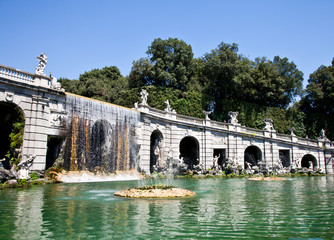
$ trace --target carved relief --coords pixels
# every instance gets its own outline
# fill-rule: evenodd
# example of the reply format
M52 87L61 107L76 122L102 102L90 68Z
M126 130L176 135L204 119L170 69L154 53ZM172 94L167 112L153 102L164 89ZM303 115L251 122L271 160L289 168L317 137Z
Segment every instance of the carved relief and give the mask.
M55 126L60 127L65 127L66 125L66 116L63 114L56 113L52 113L50 116L50 123Z
M226 144L226 136L221 136L215 135L217 136L213 136L213 143L216 144Z
M192 130L189 129L188 128L184 134L184 136L191 136L192 134Z
M14 93L12 92L6 92L5 94L5 98L8 102L12 102L14 97Z

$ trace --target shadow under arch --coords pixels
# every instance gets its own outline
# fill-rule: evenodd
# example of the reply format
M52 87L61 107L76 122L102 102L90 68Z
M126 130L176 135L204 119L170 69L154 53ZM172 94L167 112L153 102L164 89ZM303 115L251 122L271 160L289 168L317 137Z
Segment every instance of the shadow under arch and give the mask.
M101 170L105 171L112 172L116 170L116 164L115 159L112 159L113 153L112 148L113 150L112 131L112 126L107 120L101 119L95 122L93 126L91 131L90 144L90 155L89 162L86 167L91 171L97 170Z
M259 147L253 145L246 148L244 154L244 168L247 169L248 169L247 163L250 163L252 167L253 166L257 166L258 164L258 162L262 161L262 153Z
M162 161L162 149L163 139L163 135L160 130L157 129L153 131L150 138L150 172L152 173L154 172L156 167L161 167Z
M313 167L313 171L316 166L317 168L318 163L317 165L317 159L311 154L307 154L305 155L304 155L301 161L301 167L304 168L309 168L311 164L309 163L311 162Z
M23 143L23 139L25 123L25 116L23 110L17 105L13 103L5 102L1 101L0 104L0 159L5 158L5 161L2 161L2 164L5 169L9 169L11 164L10 163L10 159L16 160L17 164L20 160L21 150ZM21 149L18 152L17 149Z
M189 136L185 137L180 141L179 149L180 153L180 158L183 158L183 162L188 165L188 169L193 169L194 167L195 166L199 164L199 144L198 140L195 137Z

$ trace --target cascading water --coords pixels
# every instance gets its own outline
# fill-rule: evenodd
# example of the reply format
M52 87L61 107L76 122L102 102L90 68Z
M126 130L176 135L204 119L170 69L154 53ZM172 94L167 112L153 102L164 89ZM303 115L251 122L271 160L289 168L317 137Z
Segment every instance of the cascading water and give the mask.
M65 105L72 107L66 110L69 116L68 123L68 133L66 139L66 147L64 155L64 169L70 171L82 171L97 172L106 174L127 171L133 169L138 170L138 158L139 146L137 143L136 129L139 119L140 113L136 111L118 106L86 98L71 94L66 94L66 101L70 103Z

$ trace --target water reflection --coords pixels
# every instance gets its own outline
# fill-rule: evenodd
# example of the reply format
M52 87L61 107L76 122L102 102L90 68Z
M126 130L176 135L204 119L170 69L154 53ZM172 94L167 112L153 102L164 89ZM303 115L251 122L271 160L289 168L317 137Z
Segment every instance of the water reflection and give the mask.
M40 237L43 231L43 221L42 212L44 201L43 203L44 192L44 188L35 188L30 191L19 191L17 195L16 206L14 210L13 215L15 218L15 226L16 230L13 237L16 239L30 239L28 238L36 239Z
M289 238L307 238L330 239L334 230L334 205L334 184L333 177L316 177L312 178L295 178L279 182L250 181L246 179L174 180L173 185L196 191L197 196L188 198L174 199L124 199L113 195L117 190L138 186L136 181L125 182L62 184L39 186L29 189L11 189L0 191L0 226L2 230L0 234L0 239L85 239L89 238L100 239L152 239L185 238L189 239L208 238L248 238L253 239L266 237Z

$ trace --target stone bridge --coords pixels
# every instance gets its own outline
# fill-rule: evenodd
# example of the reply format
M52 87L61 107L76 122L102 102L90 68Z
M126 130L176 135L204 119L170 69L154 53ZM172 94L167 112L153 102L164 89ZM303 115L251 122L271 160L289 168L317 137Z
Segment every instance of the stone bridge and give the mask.
M8 123L14 109L18 107L25 117L25 121L23 145L21 149L22 161L31 156L36 155L31 170L44 170L52 166L59 155L64 161L64 167L69 170L105 170L111 172L137 169L148 173L153 171L156 167L166 165L168 161L183 161L191 168L199 164L206 169L212 168L214 159L221 165L228 159L235 159L243 169L249 163L254 166L260 161L265 161L267 165L273 166L280 161L285 168L299 161L300 167L309 167L311 161L314 168L321 168L329 174L333 173L334 144L326 138L324 131L317 140L306 139L295 136L292 131L290 135L279 134L275 131L270 119L264 119L265 125L263 130L254 129L242 126L238 122L236 112L231 112L229 123L223 123L210 120L207 112L205 120L181 115L172 110L167 99L165 110L159 110L149 107L146 102L147 93L142 90L142 103L136 103L134 108L130 109L64 92L55 78L44 73L44 64L42 55L38 58L40 62L35 73L29 73L10 67L0 65L0 77L1 141L0 158L3 158L8 148L8 137L11 127Z

